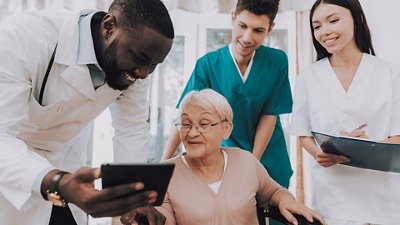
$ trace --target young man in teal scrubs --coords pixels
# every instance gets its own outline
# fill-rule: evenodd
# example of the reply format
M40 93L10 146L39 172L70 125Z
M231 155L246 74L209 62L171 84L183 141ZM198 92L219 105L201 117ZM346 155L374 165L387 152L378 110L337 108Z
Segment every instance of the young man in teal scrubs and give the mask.
M272 30L279 3L279 0L239 0L235 10L232 14L232 41L229 45L208 54L199 59L183 93L181 99L190 91L210 88L220 93L227 98L233 109L234 117L233 121L234 127L231 137L223 142L223 146L236 146L249 151L258 158L268 171L271 177L283 186L288 187L292 171L281 124L279 118L280 114L290 113L292 108L292 96L288 76L288 62L286 54L281 50L261 46L264 40ZM180 142L177 129L171 135L164 153L163 159L172 157Z

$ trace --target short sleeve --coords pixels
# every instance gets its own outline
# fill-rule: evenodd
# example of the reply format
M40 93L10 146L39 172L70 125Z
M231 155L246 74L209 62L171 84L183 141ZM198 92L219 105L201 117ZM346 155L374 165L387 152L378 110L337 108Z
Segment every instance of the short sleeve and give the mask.
M199 59L196 63L195 67L187 83L185 88L182 93L180 98L176 106L178 109L181 102L186 94L193 90L201 90L207 88L211 85L207 85L206 78L209 74L207 68L207 63L204 57Z
M283 51L281 57L279 57L279 61L281 62L280 66L279 73L275 75L277 78L271 96L264 106L263 114L270 115L276 115L288 113L292 112L292 105L293 103L292 96L288 74L288 60L286 55Z
M295 90L294 103L293 107L292 118L289 130L292 135L299 136L312 136L311 131L311 125L310 114L309 103L308 92L305 78L305 74L297 76Z

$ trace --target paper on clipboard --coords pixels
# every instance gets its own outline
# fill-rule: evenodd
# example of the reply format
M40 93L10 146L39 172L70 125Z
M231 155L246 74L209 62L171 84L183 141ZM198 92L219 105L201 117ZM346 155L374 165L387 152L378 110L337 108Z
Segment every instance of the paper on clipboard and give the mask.
M347 156L351 160L342 164L350 166L381 171L388 172L395 172L400 173L400 144L393 144L381 143L363 139L357 139L349 137L338 137L316 132L311 132L319 145L324 152Z

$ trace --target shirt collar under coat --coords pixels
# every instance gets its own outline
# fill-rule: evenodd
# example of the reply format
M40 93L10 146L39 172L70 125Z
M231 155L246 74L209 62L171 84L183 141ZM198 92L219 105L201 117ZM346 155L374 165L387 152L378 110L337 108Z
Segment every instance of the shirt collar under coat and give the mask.
M97 11L93 10L82 10L74 15L71 19L67 19L62 26L60 30L58 41L58 45L55 57L55 62L60 64L69 65L76 65L77 63L79 43L79 23L80 17Z

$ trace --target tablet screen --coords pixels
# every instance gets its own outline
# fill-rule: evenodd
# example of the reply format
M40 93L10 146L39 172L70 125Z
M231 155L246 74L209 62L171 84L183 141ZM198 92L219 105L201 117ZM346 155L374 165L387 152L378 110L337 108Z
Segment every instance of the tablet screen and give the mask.
M158 163L156 164L103 164L101 167L102 184L102 188L106 188L112 186L129 183L140 182L144 183L144 190L153 190L157 192L157 201L152 205L161 205L164 199L166 191L168 187L169 182L172 176L175 164L171 163Z

